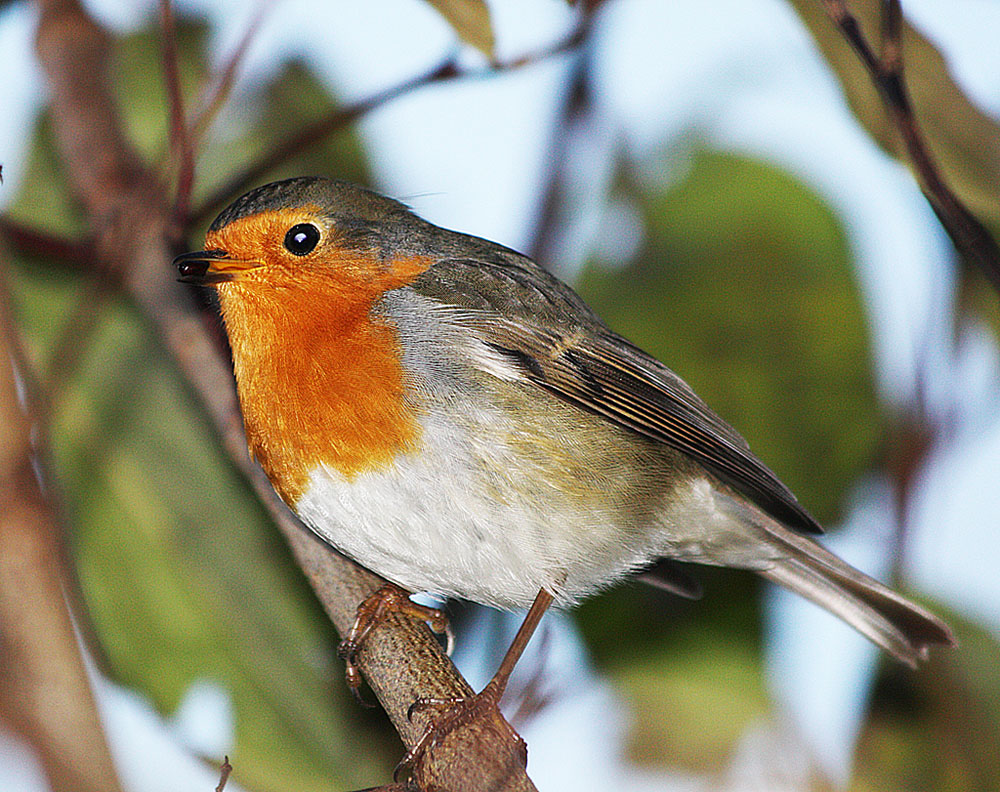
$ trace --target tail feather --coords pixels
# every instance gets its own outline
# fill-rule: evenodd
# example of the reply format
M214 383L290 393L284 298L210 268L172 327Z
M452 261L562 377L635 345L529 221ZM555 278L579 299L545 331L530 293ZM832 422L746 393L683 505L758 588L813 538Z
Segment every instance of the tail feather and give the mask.
M899 660L913 667L926 658L931 645L953 645L956 641L947 625L928 611L851 566L819 545L780 526L766 526L771 539L784 546L788 553L768 567L756 570L764 577L788 588L835 614Z
M740 524L757 532L759 541L771 548L766 563L748 565L762 576L799 594L833 613L899 660L913 667L927 658L930 645L955 645L953 634L946 624L928 611L850 565L812 540L788 528L741 499L716 491L714 495L717 507Z

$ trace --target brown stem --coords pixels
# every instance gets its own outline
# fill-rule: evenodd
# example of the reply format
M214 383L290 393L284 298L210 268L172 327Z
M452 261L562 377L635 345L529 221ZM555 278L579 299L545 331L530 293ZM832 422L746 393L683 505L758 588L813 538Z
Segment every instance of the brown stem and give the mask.
M572 133L575 125L586 117L592 103L590 82L591 66L590 47L584 46L577 52L567 83L559 120L553 131L549 144L549 150L545 160L548 164L548 174L542 196L542 202L533 236L531 257L548 269L556 265L554 260L558 244L557 234L567 226L563 212L568 209L567 200L569 153L572 147ZM580 25L581 42L589 43L588 33L592 24L593 14L585 8Z
M453 59L449 58L430 71L409 79L360 101L334 111L286 139L277 143L256 162L217 189L194 211L189 219L189 224L197 224L206 220L211 213L246 191L260 180L270 171L288 159L321 141L326 137L394 99L427 85L453 78L457 72Z
M220 767L220 780L214 792L223 792L229 777L233 769L228 756L225 756L222 764Z
M921 133L914 114L904 78L902 39L903 17L900 0L882 0L882 26L883 40L881 57L876 55L855 18L842 0L821 0L828 16L838 27L868 71L899 134L923 192L960 254L980 267L996 288L1000 290L1000 248L989 232L954 193L941 175Z
M173 213L159 186L125 139L104 73L108 55L107 37L76 0L39 0L38 56L49 79L54 129L64 163L95 231L95 265L116 262L121 269L120 284L153 324L218 431L227 454L246 475L272 515L338 631L344 636L354 619L356 605L384 581L337 554L307 531L280 502L263 472L249 461L229 363L210 334L190 293L178 282L170 265L177 229ZM417 697L459 697L471 692L426 626L406 617L390 617L373 629L358 656L359 666L408 746L418 739L426 726L419 717L411 723L405 715ZM498 767L497 737L470 729L455 731L459 752L448 761L435 763L431 779L440 788L471 790L485 789L484 781L504 771L504 783L490 788L497 792L533 789L522 769L512 773ZM510 727L500 719L493 731Z
M230 94L239 67L263 19L265 13L271 6L263 0L259 8L236 48L227 60L225 65L214 85L209 88L203 100L201 108L191 123L191 137L195 146L200 141Z
M194 178L194 160L193 149L186 122L179 73L177 46L177 33L171 0L160 0L160 20L164 76L169 100L171 139L173 154L177 169L177 183L175 189L174 214L181 219L187 215Z
M89 265L92 259L92 246L88 243L78 242L54 235L22 224L0 215L0 234L13 246L24 253L41 256L60 262L71 262L77 265Z
M525 54L509 61L495 61L485 68L464 70L459 69L453 57L449 57L432 69L348 106L334 111L287 139L276 144L255 163L217 189L204 203L193 211L188 224L197 224L205 221L212 212L234 199L261 180L266 174L296 154L319 142L327 136L391 101L426 86L461 79L482 79L529 66L576 47L585 39L589 30L589 16L585 15L582 22L566 36L553 44L538 51Z
M116 792L120 789L79 648L67 596L73 585L53 508L39 483L38 415L29 402L28 375L7 307L6 288L0 277L0 427L0 567L0 709L8 722L37 750L52 788L58 792Z

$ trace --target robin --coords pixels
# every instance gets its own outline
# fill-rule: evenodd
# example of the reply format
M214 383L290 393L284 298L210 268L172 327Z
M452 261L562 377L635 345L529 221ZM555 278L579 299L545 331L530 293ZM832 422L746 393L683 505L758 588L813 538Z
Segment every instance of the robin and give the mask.
M493 242L436 227L396 201L342 181L306 176L267 184L244 195L221 213L208 229L205 249L176 258L182 280L215 288L231 349L249 448L282 498L320 538L394 584L362 607L347 644L349 682L359 684L352 656L386 603L440 621L440 615L409 604L405 592L428 591L507 609L531 607L525 623L481 699L496 703L528 638L550 601L566 607L632 574L685 595L697 595L696 586L671 560L747 568L810 599L841 618L897 659L914 667L932 644L953 644L951 630L935 616L839 559L809 537L822 529L735 430L722 420L674 372L608 328L575 292L524 256Z

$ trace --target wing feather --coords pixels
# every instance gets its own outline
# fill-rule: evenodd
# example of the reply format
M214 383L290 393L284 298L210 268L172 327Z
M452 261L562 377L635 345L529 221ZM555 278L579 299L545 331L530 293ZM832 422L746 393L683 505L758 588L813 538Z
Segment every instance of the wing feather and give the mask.
M449 282L461 281L466 292L456 300L456 290L435 288L441 281L429 279L413 284L418 290L439 300L448 321L464 326L494 352L503 355L522 372L523 378L564 400L624 428L685 453L783 523L804 532L819 533L823 531L778 477L751 452L744 438L718 416L683 381L661 363L608 329L569 288L521 256L501 262L442 260L429 271Z

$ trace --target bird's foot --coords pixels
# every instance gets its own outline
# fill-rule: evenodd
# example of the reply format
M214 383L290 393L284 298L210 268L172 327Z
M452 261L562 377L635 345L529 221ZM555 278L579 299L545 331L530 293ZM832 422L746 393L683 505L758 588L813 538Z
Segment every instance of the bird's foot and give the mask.
M442 610L421 605L412 601L408 592L393 583L386 583L358 605L354 622L346 637L339 646L338 654L345 662L346 683L356 699L363 703L359 692L362 680L357 661L357 655L371 630L391 613L401 613L426 622L435 633L447 635L447 650L450 655L453 644L453 637L447 616Z
M480 720L484 730L496 728L495 723L502 723L506 730L516 741L515 752L523 768L527 762L527 747L524 741L507 725L499 711L499 701L503 692L504 684L495 678L480 693L462 698L420 698L410 706L407 716L410 721L417 712L433 712L430 722L417 742L410 748L394 770L393 779L398 782L404 773L409 772L413 778L418 775L418 769L425 756L452 732Z

